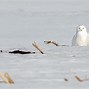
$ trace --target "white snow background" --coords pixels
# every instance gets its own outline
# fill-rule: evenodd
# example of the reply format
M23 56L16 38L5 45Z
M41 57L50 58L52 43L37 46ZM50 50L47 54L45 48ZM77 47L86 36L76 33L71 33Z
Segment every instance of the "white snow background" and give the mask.
M85 25L87 29L88 33L89 31L89 0L0 0L0 49L4 50L4 52L0 54L0 72L8 72L16 84L8 85L4 83L0 83L0 89L89 89L89 81L81 82L81 83L75 79L76 75L83 79L88 78L89 78L89 47L72 47L71 45L71 41L74 34L75 34L76 26L81 25ZM38 52L35 54L23 55L17 54L19 55L16 55L5 52L13 49L18 49L25 50L34 51ZM69 46L60 47L62 46L56 47L53 45L48 45L44 44L44 40L54 40L58 42L60 44L68 45ZM32 46L32 42L33 42L36 41L44 50L45 54L41 54ZM64 78L67 78L69 80L68 82L64 81Z

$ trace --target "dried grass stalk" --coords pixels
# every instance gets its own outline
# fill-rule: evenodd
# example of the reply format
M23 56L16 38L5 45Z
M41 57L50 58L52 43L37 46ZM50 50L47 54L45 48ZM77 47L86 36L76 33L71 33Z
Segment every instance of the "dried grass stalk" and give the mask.
M7 72L3 75L8 79L9 83L14 83L14 82L11 78Z
M0 76L5 83L10 84L14 83L14 82L10 77L8 73L3 74L3 73L0 72Z
M40 47L38 46L36 42L32 43L32 44L36 49L40 51L40 53L44 54L44 53Z
M82 78L81 80L80 77L76 76L75 77L79 82L83 82Z
M49 44L51 43L57 46L59 46L59 44L54 41L44 41L44 43Z
M76 76L74 77L80 82L89 81L89 79L80 79L80 77Z

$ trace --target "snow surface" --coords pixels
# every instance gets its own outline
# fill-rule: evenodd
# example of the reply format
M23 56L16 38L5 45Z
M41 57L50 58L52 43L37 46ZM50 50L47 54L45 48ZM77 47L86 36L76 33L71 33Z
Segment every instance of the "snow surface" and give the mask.
M81 24L85 25L88 30L89 26L89 0L0 0L0 49L4 50L4 52L0 54L0 71L3 72L8 72L14 81L16 83L12 85L3 84L5 83L0 83L0 88L3 89L60 89L89 89L89 81L87 81L80 83L80 82L76 80L74 76L80 76L81 79L89 78L89 47L73 47L71 46L72 40L72 38L75 33L76 26L81 25ZM25 50L36 51L37 53L36 54L26 55L17 55L6 53L10 50L14 50L12 49L20 49ZM63 46L56 47L53 45L47 45L42 42L45 40L54 40L58 42L60 44L68 45L68 46L61 47ZM44 50L45 54L41 54L32 46L32 42L33 42L36 41ZM69 80L68 82L64 81L64 78L67 78Z

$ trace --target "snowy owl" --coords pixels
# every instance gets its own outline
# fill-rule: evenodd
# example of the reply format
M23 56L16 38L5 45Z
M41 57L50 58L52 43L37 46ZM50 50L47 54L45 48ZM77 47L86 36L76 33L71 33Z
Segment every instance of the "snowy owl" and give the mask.
M82 26L78 26L76 30L76 34L74 36L72 40L72 45L75 46L88 46L89 45L89 41L88 38L89 34L87 33L86 28L85 26L81 25Z

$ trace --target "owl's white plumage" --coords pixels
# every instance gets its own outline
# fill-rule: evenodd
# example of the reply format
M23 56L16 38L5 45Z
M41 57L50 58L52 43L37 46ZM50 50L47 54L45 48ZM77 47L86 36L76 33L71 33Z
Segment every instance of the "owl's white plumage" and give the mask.
M89 36L89 33L87 33L86 28L85 26L81 25L82 26L78 26L76 30L76 34L74 36L72 40L72 45L75 46L88 46L89 44L89 38L88 40Z

